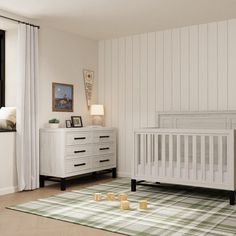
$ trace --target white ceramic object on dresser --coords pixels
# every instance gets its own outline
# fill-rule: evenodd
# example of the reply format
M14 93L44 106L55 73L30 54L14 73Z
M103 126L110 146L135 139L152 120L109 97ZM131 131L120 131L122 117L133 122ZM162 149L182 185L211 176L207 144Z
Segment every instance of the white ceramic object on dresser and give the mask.
M134 157L132 163L132 174L131 187L132 191L136 191L136 180L144 180L156 182L160 182L218 189L227 190L230 192L230 204L235 205L236 173L236 159L235 144L236 138L235 134L236 120L236 112L199 112L197 113L189 112L170 113L159 113L157 119L158 128L144 128L135 130L135 144Z
M103 170L112 170L112 176L116 178L116 134L115 129L102 127L90 128L92 127L86 128L76 128L40 129L40 186L43 187L45 179L52 177L60 178L61 182L61 190L66 190L66 178L88 173L92 173Z

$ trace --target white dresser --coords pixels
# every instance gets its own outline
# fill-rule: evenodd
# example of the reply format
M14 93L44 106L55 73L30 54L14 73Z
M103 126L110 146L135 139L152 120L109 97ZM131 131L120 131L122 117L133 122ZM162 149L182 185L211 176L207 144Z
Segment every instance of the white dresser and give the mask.
M114 178L116 177L116 133L114 128L110 128L100 127L96 128L92 127L84 128L59 128L55 129L51 128L40 129L40 186L44 188L44 180L53 177L61 181L61 190L66 190L66 178L88 173L92 173L103 170L111 170Z

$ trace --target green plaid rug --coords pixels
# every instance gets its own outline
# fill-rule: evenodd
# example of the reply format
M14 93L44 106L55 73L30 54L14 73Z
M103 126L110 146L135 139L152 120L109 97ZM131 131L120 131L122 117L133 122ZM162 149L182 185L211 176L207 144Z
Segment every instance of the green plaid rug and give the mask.
M120 178L105 184L102 184L76 191L67 192L54 196L9 207L9 209L12 209L42 216L96 228L128 235L159 235L163 236L168 235L236 235L236 206L230 206L226 195L219 191L209 191L197 188L178 188L174 186L165 186L137 185L137 192L130 192L130 179ZM92 195L96 192L100 192L105 195L108 191L116 193L126 192L131 203L131 210L120 210L118 201L110 201L104 200L100 202L95 202ZM147 199L150 207L146 210L138 210L138 201L142 199Z

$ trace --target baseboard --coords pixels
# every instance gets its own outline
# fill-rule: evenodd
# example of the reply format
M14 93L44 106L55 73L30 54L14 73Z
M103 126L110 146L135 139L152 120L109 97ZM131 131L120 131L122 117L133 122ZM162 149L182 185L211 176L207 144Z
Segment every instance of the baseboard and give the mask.
M118 177L126 177L131 178L131 174L126 172L122 172L118 171L117 173Z
M17 186L11 186L13 187L1 188L0 189L0 195L3 195L11 193L17 192Z

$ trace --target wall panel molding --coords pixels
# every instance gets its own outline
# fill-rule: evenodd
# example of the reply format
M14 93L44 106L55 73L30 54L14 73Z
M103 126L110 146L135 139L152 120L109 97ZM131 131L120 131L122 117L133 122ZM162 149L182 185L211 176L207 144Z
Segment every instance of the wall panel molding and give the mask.
M133 153L133 129L141 127L151 127L155 126L156 112L174 111L191 111L195 112L200 111L219 111L236 110L236 20L224 21L197 25L163 31L153 32L116 39L106 40L99 42L99 61L98 86L99 102L105 105L106 116L106 125L118 127L118 167L120 173L130 173L130 163Z

